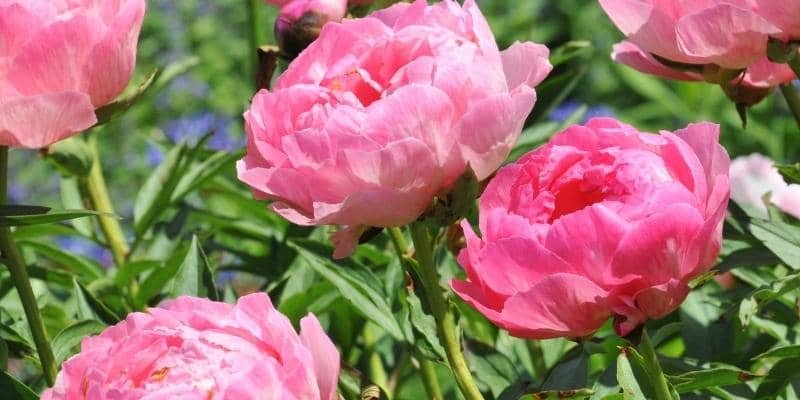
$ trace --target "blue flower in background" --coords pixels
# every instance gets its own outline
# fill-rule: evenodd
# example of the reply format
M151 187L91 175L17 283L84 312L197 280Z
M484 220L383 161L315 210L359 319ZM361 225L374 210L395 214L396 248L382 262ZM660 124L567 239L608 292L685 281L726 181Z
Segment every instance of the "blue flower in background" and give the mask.
M549 115L549 120L556 122L564 122L580 108L584 104L575 100L567 100L551 111ZM608 106L602 105L589 107L582 120L581 123L584 123L592 118L599 117L613 117L614 115L613 111Z
M26 196L26 191L24 186L13 182L11 182L8 187L8 197L9 203L14 204L20 204Z
M221 115L214 112L202 112L191 115L187 117L167 122L164 128L164 132L169 139L175 143L185 140L191 145L195 144L205 135L211 133L213 134L208 143L209 148L217 150L232 150L242 146L242 138L233 137L230 126L234 120L230 117Z
M233 133L231 126L233 118L213 112L209 111L190 115L186 117L169 121L164 126L164 133L174 144L184 140L190 145L196 145L201 138L210 133L212 134L206 145L209 149L227 151L234 151L244 146L244 139ZM158 146L151 144L147 150L147 160L149 165L154 166L160 164L164 158L164 153Z
M56 243L61 250L92 259L107 267L113 265L113 259L110 251L95 243L83 238L75 236L64 236L56 238Z

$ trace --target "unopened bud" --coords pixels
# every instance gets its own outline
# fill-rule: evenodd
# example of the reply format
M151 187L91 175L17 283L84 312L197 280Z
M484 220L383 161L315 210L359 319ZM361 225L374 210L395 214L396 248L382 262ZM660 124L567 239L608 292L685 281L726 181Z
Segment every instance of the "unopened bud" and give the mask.
M275 36L282 51L289 59L293 59L318 37L323 26L329 21L340 21L347 13L347 0L293 0L286 3L281 9L280 14L275 23L274 30Z

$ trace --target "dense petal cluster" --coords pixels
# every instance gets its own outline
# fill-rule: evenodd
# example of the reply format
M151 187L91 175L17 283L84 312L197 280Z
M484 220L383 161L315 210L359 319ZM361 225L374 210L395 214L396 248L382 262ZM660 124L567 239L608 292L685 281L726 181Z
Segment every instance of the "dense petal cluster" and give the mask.
M258 198L273 200L272 208L289 220L300 225L340 224L350 226L399 226L412 222L430 205L435 195L446 192L469 165L480 180L490 176L509 154L536 99L534 88L551 70L546 47L532 43L516 43L501 53L486 21L473 0L467 0L463 7L450 0L430 6L423 0L408 4L398 4L364 18L326 24L319 38L294 61L276 83L274 91L259 91L245 115L248 140L247 154L238 164L238 177L252 188ZM337 253L341 256L352 250L358 229L345 230L350 240L339 239L348 248Z
M763 216L767 216L767 211L763 196L770 192L770 202L783 211L800 219L800 184L787 184L774 166L772 160L760 154L752 154L747 156L737 157L732 161L730 170L731 186L731 196L737 203L754 208L762 212Z
M688 1L682 0L600 0L601 6L619 29L627 36L627 40L615 46L612 58L642 72L679 80L698 81L706 80L716 83L727 84L731 82L746 88L769 88L796 79L788 66L770 62L767 58L767 44L770 37L787 39L796 33L797 21L785 16L797 15L800 8L800 2L793 0L784 1L720 0Z
M493 322L517 336L529 338L582 337L593 334L611 315L615 317L615 330L623 336L649 318L661 318L678 307L689 291L688 282L712 266L722 243L722 224L729 196L728 156L718 142L718 126L708 123L694 124L674 133L648 134L612 119L592 119L584 126L573 126L558 134L547 144L500 170L480 198L480 239L467 222L463 222L467 245L457 258L466 271L466 280L454 280L451 287L465 300Z
M95 109L110 102L125 88L134 71L137 41L145 9L145 0L80 0L76 1L54 0L11 0L0 2L0 111L0 145L31 148L44 147L88 128L97 122Z
M312 314L301 320L301 331L298 335L287 318L274 309L266 294L258 293L242 297L233 305L192 297L180 297L159 308L150 308L147 313L132 313L122 322L105 330L98 336L84 339L80 353L65 362L54 386L43 393L42 400L105 399L133 400L144 399L162 400L173 399L246 400L264 399L335 400L339 369L339 354Z

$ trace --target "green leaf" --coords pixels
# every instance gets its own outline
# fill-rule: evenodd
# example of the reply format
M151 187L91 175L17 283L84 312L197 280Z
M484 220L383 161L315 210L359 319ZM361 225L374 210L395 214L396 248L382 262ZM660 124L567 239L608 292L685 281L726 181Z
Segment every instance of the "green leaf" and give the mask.
M764 243L764 245L777 255L786 265L794 269L800 269L800 227L795 226L778 221L752 220L750 224L750 230L753 235Z
M106 325L92 319L80 321L63 329L53 339L51 344L56 362L59 365L74 353L73 349L80 344L83 339L88 336L97 334L107 327Z
M651 339L652 344L657 347L665 341L674 335L679 334L683 327L683 323L679 322L674 322L663 326L655 333Z
M59 222L80 218L92 216L105 216L118 218L116 215L88 210L55 210L42 207L32 206L25 207L36 207L37 213L28 215L19 214L20 206L2 206L0 209L0 227L7 227L31 225L44 224ZM29 210L33 211L35 209L31 208Z
M57 142L47 147L45 158L53 164L59 170L65 175L83 177L88 175L93 165L94 158L92 153L87 145L86 141L79 137L73 137Z
M343 298L349 302L363 317L375 323L398 340L406 340L399 325L385 299L385 295L378 290L381 286L380 281L366 268L352 261L341 261L342 264L335 263L326 257L332 253L332 249L328 246L308 240L294 239L288 243L292 248L296 249L309 266L338 289Z
M796 164L780 165L776 165L776 167L787 183L792 184L800 184L800 163L794 163Z
M723 386L740 384L751 380L759 376L749 372L729 367L724 368L718 368L694 371L675 376L667 376L678 393L685 393L703 389L713 388Z
M570 41L553 50L550 55L550 62L555 67L577 58L586 58L591 57L593 49L592 43L589 41L578 40L576 41Z
M104 276L105 272L103 268L99 263L60 249L52 245L31 241L19 241L19 246L28 248L41 255L51 260L52 262L66 270L91 280L97 279Z
M241 157L240 152L232 152L219 151L202 161L191 166L178 182L170 200L174 203L185 197L189 193L196 189L218 174L226 167L232 167L234 161Z
M3 400L38 400L39 398L37 394L31 389L3 370L0 370L0 393L2 396Z
M617 358L617 373L616 375L618 383L623 391L624 400L645 400L646 398L637 381L630 363L628 357L627 349L622 349Z
M560 399L584 399L592 395L594 391L588 388L580 388L582 389L561 390L543 391L521 397L520 400L538 400L551 399L555 400Z
M471 353L467 359L470 368L474 373L475 377L489 388L492 395L496 397L520 378L515 364L506 356L493 349L489 348L479 354Z
M542 388L546 390L565 390L582 388L588 386L589 355L579 348L575 348L566 355L564 360L554 367L543 384Z
M170 291L170 297L177 297L183 295L208 298L217 301L219 297L214 280L214 276L206 256L201 247L196 236L193 236L188 250L173 280L173 285Z
M24 355L33 353L34 349L32 344L27 339L17 332L10 326L4 323L0 323L0 337L6 344L11 355L16 357L20 357Z
M419 298L412 291L408 291L406 299L410 311L409 316L414 331L420 334L425 343L425 347L430 349L434 360L441 361L446 359L446 355L444 350L439 341L436 325L434 318L424 312Z
M800 345L791 345L789 346L785 346L773 349L758 355L753 359L776 358L800 358Z
M800 287L800 273L796 273L785 277L771 283L767 286L754 290L749 297L744 299L740 304L739 313L739 318L743 325L747 325L755 314L765 305L792 291Z
M134 203L134 229L137 235L144 233L154 221L159 213L168 207L169 200L185 169L186 157L188 150L185 144L181 143L168 152L164 160L152 173L141 188Z
M800 358L787 358L779 361L772 366L767 376L758 387L754 398L759 399L777 399L779 395L783 392L785 387L800 378Z
M108 325L112 325L117 323L121 320L117 315L102 302L98 299L82 284L75 278L73 279L74 293L78 307L78 316L82 319L92 319L101 321Z
M86 207L78 182L78 178L62 176L60 182L61 201L65 209L81 209ZM84 236L90 238L95 236L95 228L92 219L80 218L72 219L71 223L78 232Z

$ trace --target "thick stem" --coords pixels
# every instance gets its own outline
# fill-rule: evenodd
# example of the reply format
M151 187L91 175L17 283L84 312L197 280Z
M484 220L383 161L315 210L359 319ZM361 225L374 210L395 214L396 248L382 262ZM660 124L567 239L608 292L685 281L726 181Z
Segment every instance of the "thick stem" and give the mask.
M8 227L0 227L0 250L2 254L2 261L7 267L19 295L41 364L45 380L50 387L54 384L57 371L57 367L38 306L35 295L32 289L29 276L27 272L26 265ZM8 148L0 145L0 204L7 204Z
M362 335L365 345L369 350L369 365L371 382L381 388L388 398L392 398L393 397L388 384L388 377L379 354L374 348L377 342L369 322L364 327Z
M418 357L423 383L427 392L431 399L435 399L439 400L443 399L442 391L435 373L434 362L422 357ZM408 245L404 235L401 229L396 227L389 227L387 230L395 250L402 263L408 252Z
M93 157L93 164L88 176L79 180L81 184L89 195L93 209L96 211L109 214L114 214L114 209L111 201L108 192L102 169L102 165L97 149L96 140L93 136L88 139L88 145ZM115 263L119 267L124 263L129 252L129 249L122 229L117 219L112 216L100 216L98 220L102 231L106 239L107 244L112 253Z
M432 400L443 400L444 398L438 380L435 369L435 365L432 361L421 358L419 358L421 377L427 393Z
M800 126L800 94L796 88L790 83L784 85L780 85L780 90L784 97L794 117L799 128Z
M461 392L467 400L482 400L483 397L471 374L461 349L460 341L457 332L454 313L447 302L440 286L433 255L432 239L426 227L419 223L413 223L411 227L411 234L415 249L416 258L419 264L420 279L429 305L437 326L437 332L444 348L452 371L455 375L456 381Z
M641 341L639 346L639 350L644 361L646 371L649 377L654 390L657 400L672 400L672 397L667 380L658 361L655 349L645 329L642 329Z

